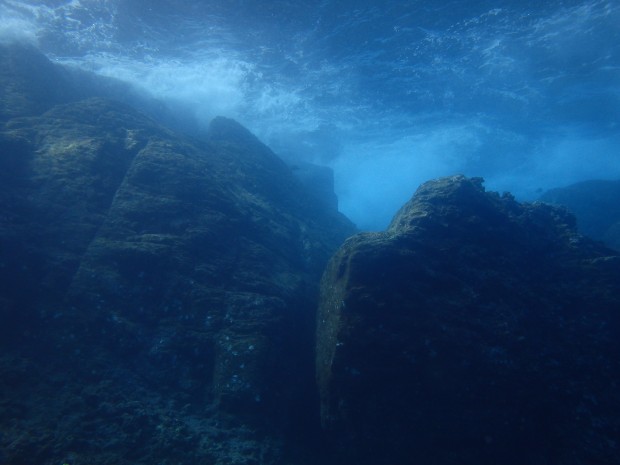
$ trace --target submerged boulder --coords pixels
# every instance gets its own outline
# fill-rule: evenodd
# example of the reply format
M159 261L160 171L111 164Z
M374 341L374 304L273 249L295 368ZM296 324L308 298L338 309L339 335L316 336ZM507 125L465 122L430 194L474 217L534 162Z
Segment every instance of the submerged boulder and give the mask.
M163 127L127 105L98 97L58 104L71 88L58 89L43 106L12 107L0 131L0 401L0 463L150 463L274 464L283 461L282 441L315 426L312 349L319 279L329 257L355 227L334 209L326 207L296 179L289 167L247 130L232 120L217 117L203 140L190 139ZM17 73L14 86L35 102L42 83L22 83Z
M485 192L481 179L456 176L424 183L396 215L386 232L358 234L347 240L331 260L323 278L317 330L317 374L321 399L321 417L326 433L344 463L371 464L580 464L620 462L620 401L616 390L620 382L620 343L617 337L620 327L620 259L615 252L576 233L574 218L564 210L541 203L520 205L510 196Z

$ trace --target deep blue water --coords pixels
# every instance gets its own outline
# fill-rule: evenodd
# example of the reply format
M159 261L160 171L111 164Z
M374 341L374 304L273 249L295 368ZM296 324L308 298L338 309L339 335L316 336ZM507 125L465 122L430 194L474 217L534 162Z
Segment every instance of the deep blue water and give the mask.
M219 114L238 119L284 157L304 159L334 167L341 210L363 228L382 229L400 205L410 197L418 184L430 178L457 173L486 177L489 189L513 191L520 199L534 199L541 190L591 178L620 179L620 2L611 0L558 1L378 1L110 0L54 1L0 0L0 38L31 41L53 59L132 82L193 115L202 123Z

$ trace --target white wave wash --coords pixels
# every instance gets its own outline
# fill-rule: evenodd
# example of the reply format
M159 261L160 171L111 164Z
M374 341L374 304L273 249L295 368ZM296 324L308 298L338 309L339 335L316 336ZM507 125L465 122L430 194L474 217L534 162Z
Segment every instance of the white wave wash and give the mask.
M0 8L0 41L19 40L37 44L57 60L130 82L190 113L204 123L219 113L239 120L281 153L330 164L334 169L342 210L363 228L381 229L401 203L409 198L419 183L431 177L459 173L486 176L490 188L513 191L522 198L534 198L539 190L589 178L620 178L619 150L620 54L616 40L620 35L620 7L613 1L595 0L534 15L505 6L466 17L442 28L422 28L414 13L392 25L381 38L355 36L357 41L368 41L367 50L346 55L347 50L328 50L319 19L308 18L307 28L288 44L273 43L263 36L254 36L255 43L244 42L242 33L213 17L200 28L196 18L185 18L193 40L179 45L176 50L149 25L137 17L135 25L144 35L129 42L119 42L119 1L88 0L59 3L8 0ZM374 21L363 21L364 8L360 8L357 20L340 24L334 39L381 20L382 11L370 8ZM370 89L364 86L376 73L378 85ZM266 61L266 56L276 56L276 61Z

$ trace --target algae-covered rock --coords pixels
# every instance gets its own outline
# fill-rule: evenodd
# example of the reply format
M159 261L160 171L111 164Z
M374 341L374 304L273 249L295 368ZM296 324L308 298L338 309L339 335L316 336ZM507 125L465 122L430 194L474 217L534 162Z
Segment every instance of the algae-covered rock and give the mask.
M0 341L3 355L0 365L0 463L204 463L225 464L282 463L283 440L314 426L313 351L314 324L320 275L330 255L355 227L333 208L327 208L297 180L286 164L237 122L223 118L215 119L203 140L190 139L164 127L127 105L101 98L77 99L61 69L42 59L31 63L28 82L5 66L2 78L10 81L29 104L4 113L0 136ZM35 106L46 83L35 79L51 70L60 74L47 99Z
M574 218L564 210L543 204L518 204L511 196L485 192L480 179L457 176L424 183L394 218L387 232L359 234L347 240L330 262L323 278L317 335L317 374L321 398L322 423L344 463L383 464L497 464L550 463L566 464L613 463L620 459L615 439L620 431L620 400L615 389L620 381L619 341L620 259L614 252L576 233Z

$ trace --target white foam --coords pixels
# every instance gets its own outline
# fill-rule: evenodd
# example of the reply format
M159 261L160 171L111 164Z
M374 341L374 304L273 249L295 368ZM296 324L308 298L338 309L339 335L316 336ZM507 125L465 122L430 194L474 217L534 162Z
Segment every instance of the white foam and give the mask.
M36 20L35 11L27 5L21 6L21 2L8 1L0 6L0 43L6 43L21 42L36 45L39 39L37 39L42 27Z
M246 81L253 72L253 66L249 63L232 58L219 57L197 61L181 61L173 59L153 58L143 61L110 59L106 57L93 57L92 61L100 61L96 68L98 73L130 82L146 90L159 99L182 103L187 107L192 108L198 118L206 121L218 114L233 116L241 114L245 103Z
M618 69L618 46L609 39L620 31L620 5L612 0L589 0L572 7L541 7L531 18L523 8L492 9L477 16L458 18L452 26L428 27L424 38L416 14L407 16L384 37L353 36L361 41L370 39L363 51L355 43L334 52L319 23L300 32L290 44L272 43L257 32L248 44L243 32L230 29L232 23L216 18L175 18L174 28L186 25L191 44L174 40L175 51L151 24L135 23L145 35L130 43L119 43L117 25L117 0L75 0L50 6L36 0L5 0L0 6L0 40L36 41L51 35L74 52L57 55L59 60L130 82L206 122L218 114L238 119L265 141L292 155L296 152L312 161L320 161L324 149L334 168L341 209L363 228L377 229L385 226L398 207L411 196L417 185L430 178L462 172L486 177L488 187L530 197L535 190L591 177L620 176L617 135L599 139L577 128L606 124L608 133L618 132L610 121L615 113L610 109L608 120L594 118L583 108L593 87L610 102L620 93L620 83L614 78ZM367 16L341 24L335 36L364 30ZM391 53L390 47L399 47L397 60ZM384 80L364 75L376 71ZM384 13L372 10L375 20ZM597 154L586 160L579 154ZM320 132L323 127L334 127L333 131ZM411 43L401 38L408 33Z
M26 20L18 18L7 17L0 11L0 43L15 43L13 42L28 43L33 45L37 45L38 28L30 22Z
M386 227L394 214L402 204L408 200L419 185L429 179L463 172L468 158L474 156L481 143L479 135L481 128L474 122L464 125L449 125L428 127L418 133L402 137L389 143L378 144L370 143L349 145L333 165L336 177L336 188L340 203L340 209L362 229L380 230Z

